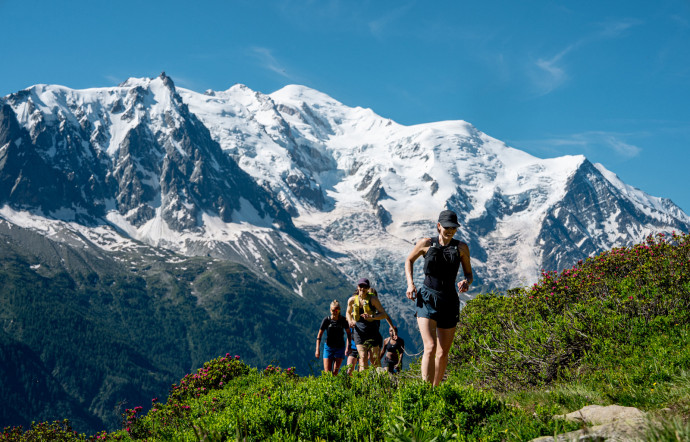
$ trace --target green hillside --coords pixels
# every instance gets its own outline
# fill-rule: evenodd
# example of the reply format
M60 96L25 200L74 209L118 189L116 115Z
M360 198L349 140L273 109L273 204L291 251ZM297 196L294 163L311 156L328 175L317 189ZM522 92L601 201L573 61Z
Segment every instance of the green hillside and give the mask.
M0 222L0 398L0 427L69 418L76 429L85 432L120 428L122 410L165 394L172 383L217 355L229 352L243 355L245 362L261 367L276 361L291 363L313 359L314 311L326 311L330 297L305 299L238 264L207 258L187 258L141 246L139 250L107 253L87 242L80 246L50 240L34 232ZM324 293L331 293L339 283L327 275L312 284L324 286Z
M370 371L349 377L343 374L299 377L292 369L258 368L231 354L210 361L172 386L168 399L138 404L150 408L128 407L119 431L88 436L74 434L66 422L44 423L29 429L5 429L6 440L29 440L42 434L64 435L65 440L158 440L163 441L290 440L437 440L522 441L577 429L579 425L551 419L554 414L568 413L589 404L617 404L637 407L652 414L664 409L668 431L650 435L648 440L686 440L690 435L690 343L690 235L658 236L634 247L611 250L558 273L546 272L535 286L510 290L506 295L484 294L469 302L462 312L446 381L436 389L420 381L416 365L397 377Z

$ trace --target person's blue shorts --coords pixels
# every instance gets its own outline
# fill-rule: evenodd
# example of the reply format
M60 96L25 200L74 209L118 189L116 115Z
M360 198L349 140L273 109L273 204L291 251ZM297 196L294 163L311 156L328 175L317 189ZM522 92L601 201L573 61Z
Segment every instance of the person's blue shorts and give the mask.
M448 329L456 327L459 320L459 315L460 305L457 293L442 293L431 289L423 285L417 293L416 306L416 316L419 318L428 318L436 321L438 328L444 329Z
M340 348L334 348L327 346L329 345L324 345L324 351L323 358L326 359L333 359L337 358L344 359L345 357L345 348L344 346Z

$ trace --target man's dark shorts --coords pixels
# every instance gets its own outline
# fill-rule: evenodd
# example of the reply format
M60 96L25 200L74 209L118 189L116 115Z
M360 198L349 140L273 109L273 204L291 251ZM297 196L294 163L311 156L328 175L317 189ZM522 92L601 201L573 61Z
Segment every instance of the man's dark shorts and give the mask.
M459 306L460 308L459 297L454 293L446 294L431 289L423 285L417 294L416 305L416 316L419 318L426 318L434 320L437 324L437 328L446 329L450 329L456 327L459 320Z
M355 328L353 331L353 339L356 345L364 346L370 348L376 347L380 347L382 343L383 339L380 333L377 329L370 330L369 332L365 334L361 333L360 329Z

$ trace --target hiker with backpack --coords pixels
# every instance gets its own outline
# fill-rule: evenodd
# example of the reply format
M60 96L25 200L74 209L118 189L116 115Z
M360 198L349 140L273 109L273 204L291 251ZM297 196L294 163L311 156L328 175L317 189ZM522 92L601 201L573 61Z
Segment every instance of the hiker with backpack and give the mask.
M379 352L383 340L379 330L379 321L384 319L393 327L392 322L382 306L375 291L371 288L369 280L361 277L357 284L357 289L354 295L348 299L347 311L346 313L347 321L354 331L353 336L359 355L359 371L367 370L370 359L375 367L380 366Z
M405 261L405 273L407 281L407 298L416 301L416 316L423 342L424 349L421 366L422 378L434 385L439 385L444 376L457 324L459 320L459 298L456 289L456 280L461 265L465 278L457 283L457 291L466 293L473 280L469 249L465 243L453 238L459 225L456 213L450 210L444 210L439 215L437 226L438 236L431 238L422 238L415 246ZM425 280L418 292L413 279L413 264L419 257L424 257L424 270Z
M321 324L316 341L316 348L315 355L317 359L320 357L320 348L322 337L325 331L327 335L323 357L324 371L333 373L334 375L338 374L342 361L350 352L351 338L350 329L346 320L340 313L340 304L336 299L330 303L330 315L324 318ZM344 332L346 332L347 338L345 344L344 337Z

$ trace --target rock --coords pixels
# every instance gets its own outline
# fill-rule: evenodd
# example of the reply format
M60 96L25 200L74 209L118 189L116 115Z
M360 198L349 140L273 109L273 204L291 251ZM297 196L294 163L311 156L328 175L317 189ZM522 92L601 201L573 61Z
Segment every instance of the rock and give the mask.
M570 421L581 422L585 425L592 425L579 430L555 436L547 436L534 439L530 442L561 442L570 441L587 442L610 441L624 442L640 441L650 424L646 414L635 407L625 407L617 405L604 406L596 405L590 405L574 412L563 415L558 415L553 417Z
M613 422L617 420L636 419L644 419L647 414L634 407L627 407L616 405L605 406L595 405L590 405L578 410L565 415L553 416L556 418L562 418L569 421L578 422L582 422L588 425L599 425Z

